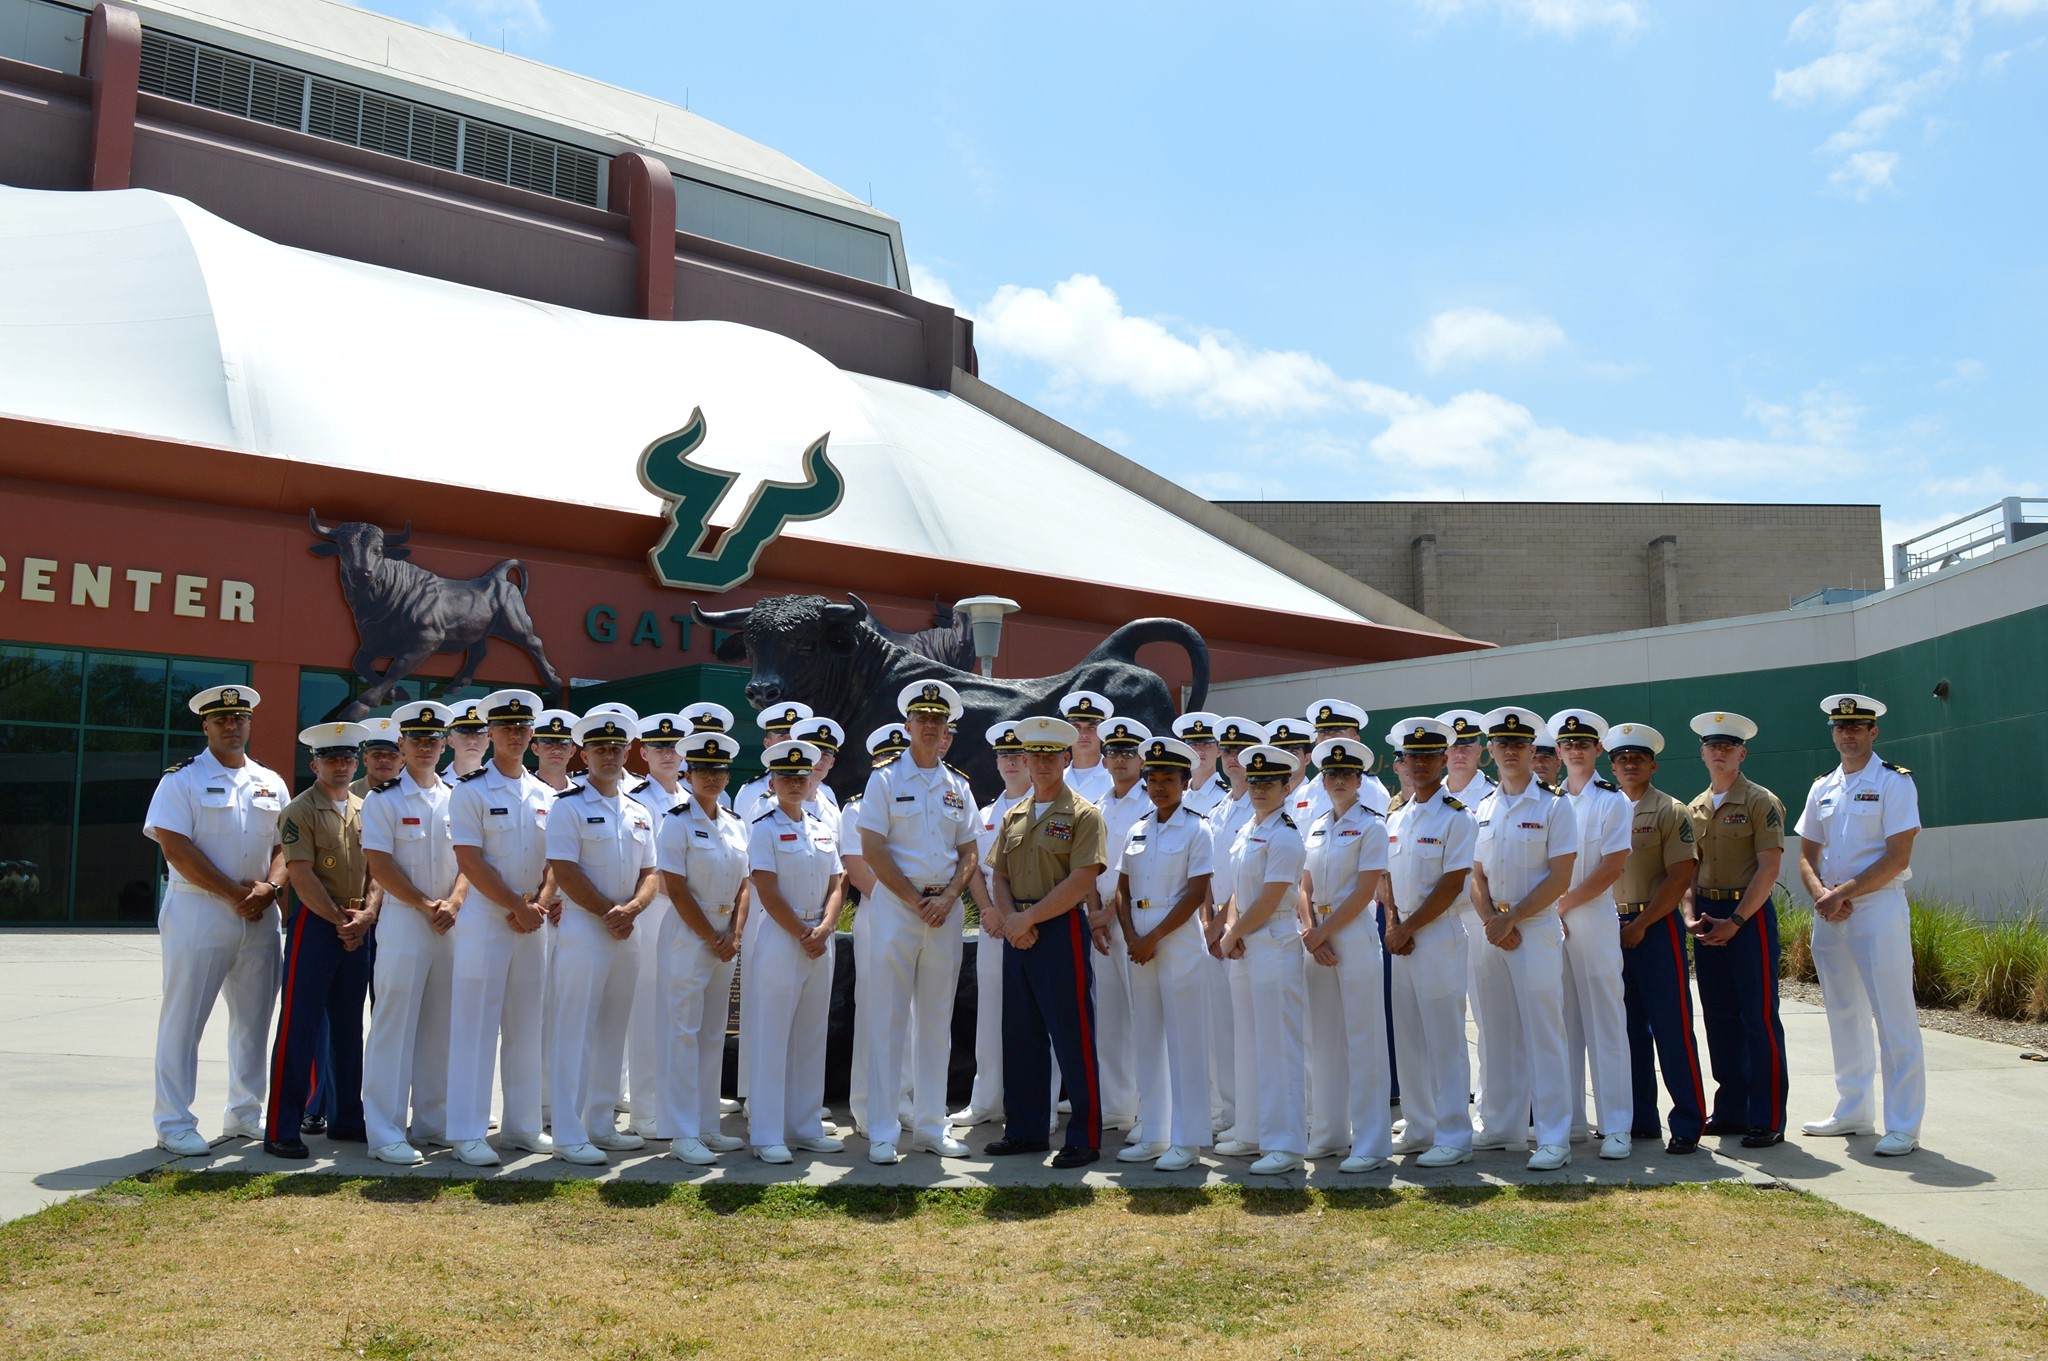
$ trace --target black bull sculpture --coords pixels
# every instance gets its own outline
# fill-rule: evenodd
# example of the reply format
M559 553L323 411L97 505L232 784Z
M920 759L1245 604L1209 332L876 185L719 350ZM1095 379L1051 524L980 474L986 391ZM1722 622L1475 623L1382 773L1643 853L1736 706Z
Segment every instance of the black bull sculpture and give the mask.
M896 697L913 680L944 679L960 693L966 708L947 760L967 775L979 799L991 799L1002 787L984 731L998 721L1056 712L1057 699L1075 689L1093 690L1109 698L1118 715L1132 717L1156 733L1166 734L1179 710L1164 679L1134 661L1140 647L1154 643L1177 645L1187 652L1192 671L1191 709L1203 706L1209 680L1209 653L1201 635L1180 620L1152 617L1127 623L1097 645L1080 663L1062 675L1030 679L986 678L910 651L885 636L857 596L837 605L820 596L783 596L735 610L707 611L692 603L693 615L706 626L743 635L752 672L745 695L758 710L785 700L799 701L844 725L848 741L827 781L842 800L864 790L870 770L864 739L874 728L899 719Z

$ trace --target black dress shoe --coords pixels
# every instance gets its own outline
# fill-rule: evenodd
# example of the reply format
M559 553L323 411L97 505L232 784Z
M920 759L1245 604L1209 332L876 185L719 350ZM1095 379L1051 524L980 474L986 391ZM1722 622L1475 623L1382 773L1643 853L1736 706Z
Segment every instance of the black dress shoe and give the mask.
M1065 1146L1052 1157L1050 1165L1056 1169L1066 1169L1084 1166L1099 1161L1101 1155L1099 1149L1082 1146Z
M367 1134L365 1129L346 1130L330 1129L328 1137L331 1141L338 1142L367 1143Z
M326 1133L328 1128L328 1122L325 1117L314 1115L307 1115L301 1121L300 1130L303 1135L321 1135Z
M1771 1130L1753 1130L1744 1134L1741 1140L1742 1146L1748 1148L1766 1148L1782 1143L1784 1136L1782 1132Z
M296 1139L286 1140L275 1140L267 1139L263 1141L263 1150L272 1157L291 1160L303 1160L310 1157L310 1150L304 1143Z
M1739 1122L1723 1120L1708 1120L1703 1127L1703 1134L1712 1136L1731 1135L1743 1135L1749 1132L1748 1127Z
M997 1157L1015 1154L1043 1153L1049 1150L1049 1140L1040 1139L1018 1138L1006 1136L990 1142L983 1151L988 1155Z
M1684 1155L1696 1152L1699 1147L1699 1140L1695 1138L1685 1138L1674 1136L1665 1145L1666 1152L1675 1155Z

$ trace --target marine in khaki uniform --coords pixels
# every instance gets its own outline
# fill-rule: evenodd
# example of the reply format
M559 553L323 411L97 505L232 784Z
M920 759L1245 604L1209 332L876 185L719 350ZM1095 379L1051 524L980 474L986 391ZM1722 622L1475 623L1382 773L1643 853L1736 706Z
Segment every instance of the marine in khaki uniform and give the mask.
M1783 803L1770 791L1749 781L1740 771L1757 724L1738 713L1709 712L1692 719L1711 784L1688 805L1700 856L1696 881L1685 902L1686 925L1695 937L1695 966L1716 1090L1705 1134L1741 1134L1744 1147L1761 1148L1782 1142L1786 1119L1787 1067L1778 993L1780 947L1777 916L1770 896L1779 876L1785 833Z

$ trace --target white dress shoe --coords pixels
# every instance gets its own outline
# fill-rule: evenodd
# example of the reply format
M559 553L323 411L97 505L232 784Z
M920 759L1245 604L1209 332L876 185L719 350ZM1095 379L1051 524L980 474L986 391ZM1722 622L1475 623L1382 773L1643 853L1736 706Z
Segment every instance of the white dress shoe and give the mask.
M1409 1139L1404 1137L1393 1141L1392 1152L1397 1155L1408 1155L1424 1153L1434 1146L1431 1142L1425 1139Z
M835 1136L823 1135L807 1138L798 1138L791 1141L790 1146L795 1149L813 1153L836 1153L844 1150L844 1141Z
M507 1132L500 1134L499 1142L500 1148L510 1148L543 1155L551 1155L554 1150L553 1140L545 1133Z
M1624 1159L1630 1156L1632 1149L1632 1140L1630 1135L1622 1133L1604 1135L1598 1155L1602 1159L1613 1160Z
M1148 1142L1142 1122L1133 1122L1126 1135L1125 1142L1128 1145L1142 1144Z
M1389 1159L1373 1156L1355 1155L1346 1158L1339 1164L1339 1171L1346 1173L1361 1173L1376 1170L1387 1165Z
M674 1140L666 1155L685 1163L695 1165L708 1165L715 1161L716 1156L700 1139L689 1137Z
M743 1104L737 1099L720 1097L718 1104L720 1114L735 1114L740 1112Z
M1193 1150L1184 1146L1172 1146L1156 1160L1155 1166L1158 1171L1174 1172L1188 1169L1197 1163L1197 1157Z
M1917 1146L1917 1140L1912 1136L1899 1132L1885 1134L1875 1145L1874 1152L1881 1156L1901 1156L1911 1153Z
M444 1133L436 1132L413 1132L410 1137L416 1146L430 1148L453 1148L453 1143Z
M496 1150L484 1139L461 1140L454 1145L454 1151L458 1159L466 1165L483 1167L499 1165L501 1160Z
M1809 1136L1820 1137L1867 1135L1876 1133L1873 1125L1837 1118L1804 1122L1801 1127L1802 1133Z
M598 1132L590 1137L590 1142L601 1150L622 1152L642 1149L646 1140L640 1135L627 1131Z
M1169 1151L1170 1145L1163 1143L1128 1144L1115 1155L1118 1162L1131 1163L1138 1163L1157 1160Z
M1540 1145L1527 1162L1526 1169L1533 1171L1543 1171L1558 1170L1571 1162L1571 1152L1568 1145Z
M209 1155L211 1147L210 1141L193 1129L177 1131L161 1135L157 1142L157 1147L181 1157L195 1157Z
M952 1158L959 1158L968 1156L971 1150L967 1144L948 1135L935 1140L926 1138L912 1140L911 1146L914 1151L929 1152L941 1157Z
M398 1141L369 1150L368 1156L373 1160L401 1166L415 1166L423 1164L426 1160L422 1154L408 1142Z
M1056 1113L1061 1114L1072 1114L1071 1101L1064 1099L1057 1102Z
M266 1136L261 1124L243 1121L223 1125L223 1139L263 1140Z
M1341 1156L1348 1156L1348 1146L1323 1146L1308 1150L1303 1156L1307 1160L1313 1161L1333 1158Z
M787 1164L793 1161L793 1156L789 1148L781 1143L756 1148L756 1156L763 1162L773 1164Z
M1220 1142L1213 1146L1213 1152L1220 1157L1247 1157L1255 1155L1258 1151L1256 1144L1240 1139L1228 1139Z
M948 1118L951 1125L962 1127L972 1127L979 1124L999 1121L1002 1117L999 1111L982 1110L970 1106L952 1114Z
M700 1136L699 1140L706 1148L715 1153L724 1153L737 1151L745 1147L745 1140L739 1137L718 1133L707 1133Z
M604 1151L592 1141L569 1145L557 1145L553 1152L555 1158L574 1164L591 1166L604 1165L607 1161Z
M1476 1137L1471 1148L1475 1151L1495 1151L1518 1152L1527 1151L1527 1139Z
M896 1145L891 1142L877 1142L871 1144L867 1155L870 1162L880 1165L894 1165L899 1159L899 1153Z
M1285 1152L1272 1152L1261 1157L1252 1164L1248 1170L1253 1174L1270 1175L1284 1174L1298 1170L1302 1167L1302 1158L1298 1155Z
M1437 1168L1458 1165L1470 1161L1472 1157L1472 1150L1442 1145L1437 1145L1419 1155L1416 1159L1416 1166L1420 1167Z

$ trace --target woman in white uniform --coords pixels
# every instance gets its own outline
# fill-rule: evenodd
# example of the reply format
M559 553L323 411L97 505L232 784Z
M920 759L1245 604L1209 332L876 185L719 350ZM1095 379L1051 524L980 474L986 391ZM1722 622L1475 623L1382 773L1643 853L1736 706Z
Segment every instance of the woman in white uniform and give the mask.
M658 820L657 861L667 906L659 920L657 985L661 1032L658 1051L664 1064L658 1125L672 1143L667 1155L697 1166L712 1162L717 1153L737 1151L745 1141L719 1132L719 1091L732 980L747 908L748 829L718 799L726 788L738 744L719 732L692 734L680 744L687 795Z
M1305 858L1309 918L1301 942L1308 959L1306 989L1311 1044L1311 1101L1309 1145L1314 1150L1346 1151L1339 1170L1357 1174L1383 1166L1391 1155L1390 1074L1387 1059L1384 955L1372 914L1388 866L1385 819L1358 797L1370 759L1360 741L1347 737L1324 740L1313 751L1326 807L1307 831Z
M1128 966L1139 1123L1149 1138L1120 1150L1119 1162L1155 1161L1161 1171L1179 1171L1194 1165L1197 1151L1212 1139L1205 976L1211 961L1196 914L1210 890L1213 860L1212 834L1206 820L1183 803L1197 758L1191 747L1177 739L1153 738L1143 749L1144 788L1152 806L1131 828L1118 852L1116 898Z
M765 1163L791 1163L793 1148L811 1152L839 1152L843 1142L825 1134L821 1117L826 1036L834 958L834 935L843 897L844 875L833 827L804 805L820 752L811 743L784 740L764 752L773 802L749 827L751 886L757 905L745 925L746 972L742 990L742 1031L747 1034L749 1140Z
M1247 750L1241 759L1253 812L1234 841L1231 854L1232 895L1225 908L1226 928L1218 943L1220 952L1244 969L1250 1006L1234 1018L1240 1033L1248 1030L1256 1060L1255 1087L1238 1091L1238 1130L1241 1136L1255 1132L1261 1156L1249 1169L1256 1174L1283 1174L1300 1168L1306 1147L1304 1027L1306 957L1301 947L1298 886L1306 858L1303 838L1283 809L1287 781L1300 767L1296 756L1264 743Z
M667 1029L664 999L659 984L660 930L674 910L660 878L644 929L636 933L637 966L633 1008L628 1027L627 1088L630 1095L628 1130L647 1138L674 1138L659 1117L666 1104L667 1057L663 1053L663 1038ZM646 779L632 783L629 792L656 819L657 835L668 811L687 801L690 793L682 786L681 774L684 758L678 748L688 729L688 723L675 713L655 713L639 719L640 753L649 773Z

